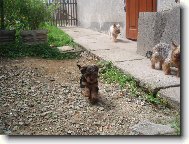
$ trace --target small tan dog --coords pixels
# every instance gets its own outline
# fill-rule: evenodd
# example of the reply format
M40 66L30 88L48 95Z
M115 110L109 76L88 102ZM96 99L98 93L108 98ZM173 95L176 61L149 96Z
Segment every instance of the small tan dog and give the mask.
M119 24L115 25L117 24L112 24L114 25L110 26L109 34L113 41L114 42L116 42L117 38L120 33L120 25Z
M170 54L165 60L162 66L163 72L164 70L165 75L169 75L171 72L171 68L169 68L173 66L177 68L178 68L177 75L177 77L180 77L180 46L178 46L173 43L174 48L173 49L170 53Z

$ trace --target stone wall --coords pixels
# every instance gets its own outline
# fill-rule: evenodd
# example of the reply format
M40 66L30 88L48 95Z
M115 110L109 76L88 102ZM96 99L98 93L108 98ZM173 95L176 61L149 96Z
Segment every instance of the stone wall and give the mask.
M43 43L47 43L47 35L48 31L46 30L23 30L25 31L21 31L21 38L23 43L30 45L40 44Z
M146 52L152 50L152 49L157 43L162 42L169 43L170 45L172 40L176 42L178 44L180 44L180 7L178 4L176 7L175 5L172 9L158 12L156 12L140 13L139 16L138 36L137 47L137 53L142 55L145 56Z
M176 0L157 0L157 10L158 12L161 11L169 10L173 8L174 6L179 5L174 1Z
M15 42L15 41L16 35L15 37L16 31L14 30L0 30L0 45L3 44L14 42Z
M118 22L121 26L121 34L124 38L125 34L125 26L126 28L125 20L126 18L124 8L124 0L79 0L77 1L78 17L78 25L81 27L92 29L100 32L107 33L108 33L109 27L114 23L118 24Z

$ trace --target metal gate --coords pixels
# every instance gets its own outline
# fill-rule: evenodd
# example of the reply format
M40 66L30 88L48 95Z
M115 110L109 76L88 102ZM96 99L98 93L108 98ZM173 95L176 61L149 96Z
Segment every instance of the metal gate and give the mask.
M58 5L59 5L58 9L54 12L53 17L52 24L58 26L77 26L78 23L77 18L77 0L48 0L50 4L51 3L53 2Z

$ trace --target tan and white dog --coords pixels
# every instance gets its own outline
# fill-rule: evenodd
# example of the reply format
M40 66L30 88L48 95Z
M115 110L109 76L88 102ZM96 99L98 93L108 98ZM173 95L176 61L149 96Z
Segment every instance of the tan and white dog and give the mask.
M117 38L120 33L120 25L119 24L115 25L117 24L112 24L114 25L110 26L109 34L110 36L114 43L115 41L116 43Z

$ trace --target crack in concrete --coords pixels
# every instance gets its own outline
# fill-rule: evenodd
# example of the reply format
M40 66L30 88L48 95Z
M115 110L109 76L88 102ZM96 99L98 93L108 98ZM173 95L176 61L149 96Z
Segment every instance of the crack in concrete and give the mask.
M174 85L166 86L155 88L153 91L154 94L156 94L162 89L164 89L176 87L180 87L180 84L176 84Z
M122 62L131 61L142 60L146 58L141 58L139 59L134 59L128 60L116 61L114 62Z
M111 50L109 49L99 49L97 50L89 50L91 51L95 51L106 50Z

